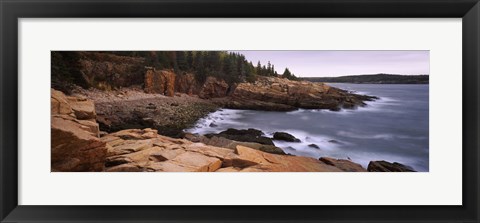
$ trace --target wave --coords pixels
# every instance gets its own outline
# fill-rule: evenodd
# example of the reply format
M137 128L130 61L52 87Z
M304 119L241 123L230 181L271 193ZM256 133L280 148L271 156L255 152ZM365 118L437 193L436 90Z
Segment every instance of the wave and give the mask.
M197 121L194 127L184 130L191 133L202 134L214 133L225 130L230 126L234 125L237 126L244 126L249 127L245 124L238 120L241 119L246 110L225 109L220 109L216 111Z

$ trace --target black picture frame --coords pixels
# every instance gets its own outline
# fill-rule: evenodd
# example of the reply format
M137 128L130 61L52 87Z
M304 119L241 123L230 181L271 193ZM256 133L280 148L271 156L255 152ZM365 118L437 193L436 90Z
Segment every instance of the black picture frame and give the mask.
M1 23L0 98L1 109L0 116L0 183L0 222L170 222L374 222L479 222L479 162L479 92L480 56L480 5L477 0L299 0L243 0L145 0L141 1L129 0L112 1L76 0L0 0ZM298 17L309 18L313 17L384 18L462 18L463 58L462 90L463 98L463 205L459 206L40 206L32 206L18 205L18 111L18 18L73 18L75 17L101 18L166 17L210 17L215 18L238 17L273 18L282 17L291 18Z

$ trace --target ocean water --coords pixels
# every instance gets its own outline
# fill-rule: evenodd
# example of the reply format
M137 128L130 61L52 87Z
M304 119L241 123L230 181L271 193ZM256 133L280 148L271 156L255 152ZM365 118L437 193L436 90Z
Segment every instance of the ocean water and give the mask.
M429 85L392 85L370 84L347 84L333 83L329 85L363 94L376 96L381 99L371 102L367 102L367 106L352 110L342 110L337 112L324 110L308 110L304 109L288 112L275 112L244 110L221 109L198 121L194 128L185 131L199 134L216 133L231 128L241 129L252 128L262 130L266 136L272 137L273 133L279 131L287 132L300 139L300 143L274 141L275 145L283 149L286 153L317 158L325 156L351 160L366 167L371 160L385 160L391 162L398 162L412 167L417 171L427 172L429 168ZM317 145L319 149L308 146L311 144Z

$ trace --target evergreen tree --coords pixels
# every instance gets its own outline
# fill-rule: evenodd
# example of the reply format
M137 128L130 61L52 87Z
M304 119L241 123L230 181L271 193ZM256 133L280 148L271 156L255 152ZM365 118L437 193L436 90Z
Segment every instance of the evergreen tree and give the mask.
M156 51L157 59L156 63L153 64L154 66L160 69L163 69L172 68L171 65L170 60L167 54L169 52L165 51L158 51L157 53Z
M186 58L186 56L185 51L177 51L176 54L176 59L178 67L178 69L182 71L186 71L190 69L189 68Z
M260 61L258 61L256 69L257 71L257 75L263 75L262 72L262 67Z
M271 76L273 72L271 72L271 65L270 61L268 61L267 66L267 72L266 70L267 75L265 76Z
M206 78L206 72L204 62L204 56L202 52L200 50L198 53L197 51L194 57L195 78L197 81L197 82L202 84L205 82Z
M193 67L194 59L193 52L191 51L187 51L186 54L186 60L188 69L186 70L191 70Z
M218 70L219 72L221 69L220 52L218 51L209 51L205 52L205 66L208 71L209 72L213 74L218 74Z
M290 72L288 68L286 68L283 74L283 78L286 78L292 80L297 80L297 77L293 74Z

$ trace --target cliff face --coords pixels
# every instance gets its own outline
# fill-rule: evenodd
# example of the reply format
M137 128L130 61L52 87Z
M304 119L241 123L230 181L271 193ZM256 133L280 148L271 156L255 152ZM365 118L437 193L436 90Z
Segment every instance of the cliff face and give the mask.
M174 71L167 70L163 70L157 71L153 69L150 69L146 71L144 84L144 89L146 93L153 93L162 94L170 97L174 96L175 90L175 81L176 77L175 73L172 72Z
M201 88L198 84L193 73L187 73L185 74L180 74L176 76L175 81L176 79L175 86L175 90L176 92L185 93L189 95L194 95L199 94Z

